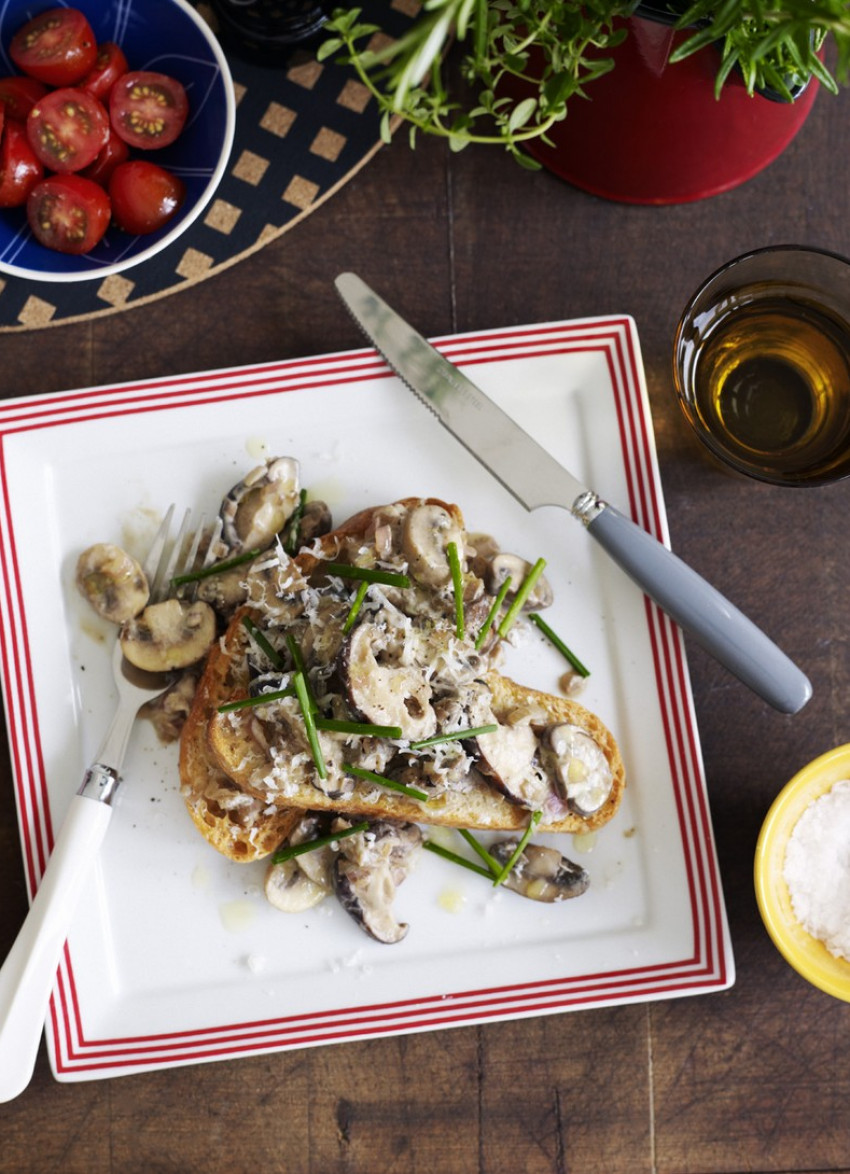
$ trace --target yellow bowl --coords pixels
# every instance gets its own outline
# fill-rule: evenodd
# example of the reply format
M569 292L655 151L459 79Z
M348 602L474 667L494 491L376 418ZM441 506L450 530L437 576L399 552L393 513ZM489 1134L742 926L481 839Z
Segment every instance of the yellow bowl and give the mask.
M822 755L803 768L786 784L773 803L762 826L756 849L754 874L756 897L764 924L776 947L795 970L816 987L839 999L850 1002L850 962L832 955L821 941L809 934L795 918L783 874L786 846L797 822L810 803L829 791L837 782L850 778L850 743Z

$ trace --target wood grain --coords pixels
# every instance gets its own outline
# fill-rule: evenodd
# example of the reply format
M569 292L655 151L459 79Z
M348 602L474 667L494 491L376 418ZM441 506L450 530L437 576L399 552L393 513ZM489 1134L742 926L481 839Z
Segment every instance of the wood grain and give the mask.
M723 994L364 1042L77 1085L54 1084L42 1050L33 1084L17 1101L0 1109L0 1169L5 1174L153 1174L255 1170L295 1174L780 1174L850 1171L848 1008L808 986L783 963L761 927L752 890L752 858L760 822L779 787L807 760L850 737L847 583L850 482L822 490L780 491L726 475L698 447L674 404L669 351L680 308L702 277L728 258L755 247L790 242L850 250L850 189L846 140L850 96L820 97L802 133L769 169L736 191L691 205L653 208L609 204L567 186L544 172L527 174L496 151L470 149L456 156L427 141L411 152L400 138L303 225L227 272L158 303L96 322L4 337L1 393L8 396L317 353L361 345L360 335L337 301L331 281L340 270L355 268L428 335L607 313L632 313L640 331L673 546L800 659L815 684L815 697L802 715L790 719L768 710L697 648L689 648L695 702L738 971L736 987ZM0 766L0 952L9 949L26 904L8 760Z

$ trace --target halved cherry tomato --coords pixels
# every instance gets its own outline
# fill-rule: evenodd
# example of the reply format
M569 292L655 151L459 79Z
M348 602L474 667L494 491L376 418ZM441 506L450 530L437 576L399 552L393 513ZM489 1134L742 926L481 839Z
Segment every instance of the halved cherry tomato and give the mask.
M185 198L185 186L180 179L165 169L150 161L136 159L121 164L115 168L109 183L109 194L112 205L113 218L118 227L129 233L139 235L154 232L168 222L179 209Z
M22 26L12 39L9 48L10 58L22 72L52 86L65 86L75 84L93 68L97 55L97 43L89 22L83 13L73 8L58 7L43 12Z
M33 149L47 169L63 173L77 171L91 164L105 145L109 136L109 119L104 106L88 93L74 88L63 88L49 92L32 109L27 119L27 132Z
M31 189L44 175L44 169L32 150L23 125L15 120L9 119L5 125L0 143L0 207L16 207L24 204Z
M128 71L128 62L121 48L115 42L104 42L98 46L96 62L94 66L84 78L77 83L80 88L91 94L99 100L105 102L113 85L118 78Z
M78 175L57 175L47 177L33 187L27 200L27 218L33 234L41 244L61 252L75 255L89 252L101 239L109 226L111 212L109 198L103 188L93 181Z
M116 132L131 146L144 149L155 149L165 147L174 141L183 129L188 113L188 101L185 89L179 81L163 74L149 71L132 71L119 78L112 88L109 101L110 117Z
M95 181L104 187L108 187L109 181L115 168L129 159L130 147L111 129L106 145L102 149L92 164L82 170L80 174Z
M48 92L46 85L33 78L16 75L0 78L0 101L4 105L7 117L25 122L32 106Z

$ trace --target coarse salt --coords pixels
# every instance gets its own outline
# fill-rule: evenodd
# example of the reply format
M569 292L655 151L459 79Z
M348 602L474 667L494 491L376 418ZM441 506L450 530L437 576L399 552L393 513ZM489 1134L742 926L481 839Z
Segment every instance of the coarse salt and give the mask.
M831 790L809 804L793 829L786 850L783 873L788 888L795 917L807 932L821 940L832 955L850 961L850 780L842 780L834 785Z

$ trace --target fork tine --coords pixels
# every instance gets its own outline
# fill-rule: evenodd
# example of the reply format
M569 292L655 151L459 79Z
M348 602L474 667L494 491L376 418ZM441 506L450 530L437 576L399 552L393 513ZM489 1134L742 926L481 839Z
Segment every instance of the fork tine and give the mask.
M172 518L176 506L172 504L168 509L159 528L143 564L143 570L147 579L152 592L165 551Z
M222 521L220 517L216 519L208 535L205 535L206 516L202 514L196 526L192 526L192 509L185 510L179 530L173 541L169 543L169 533L176 506L172 504L168 509L149 551L143 567L150 587L150 603L159 603L172 595L192 599L198 586L194 583L185 584L174 590L173 585L174 578L191 573L197 567L203 569L215 562L217 545L222 529Z
M217 547L223 528L223 522L222 517L218 516L211 531L204 557L202 561L202 567L207 568L216 561Z
M171 581L178 572L178 563L190 529L191 521L191 509L186 509L180 527L170 551L170 555L161 568L161 576L153 593L157 603L172 594Z

